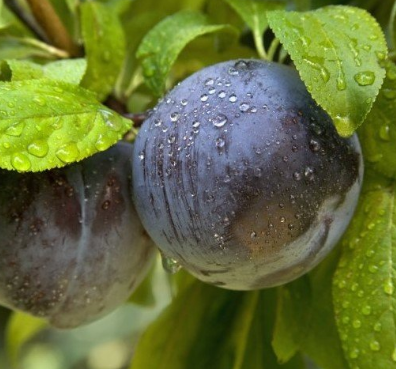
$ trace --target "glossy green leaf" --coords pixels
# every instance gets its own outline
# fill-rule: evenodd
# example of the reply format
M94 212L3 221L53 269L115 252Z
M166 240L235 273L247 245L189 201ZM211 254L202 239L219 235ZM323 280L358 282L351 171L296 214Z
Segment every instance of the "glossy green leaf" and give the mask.
M87 67L87 63L85 59L79 58L81 59L73 59L61 60L48 63L43 66L44 77L50 79L61 81L72 84L78 85L81 81L86 71Z
M141 60L144 76L147 84L156 95L161 95L164 91L166 78L179 54L187 44L199 36L209 33L215 32L229 28L225 25L211 25L205 15L197 12L189 11L182 11L174 15L168 17L152 29L144 38L137 51L137 57Z
M82 159L107 148L119 140L122 136L131 126L131 121L124 119L106 107L97 102L94 94L77 86L60 82L40 79L0 83L0 167L20 171L39 171L62 166Z
M97 93L100 100L103 100L112 91L119 73L120 73L125 53L125 37L119 20L115 13L106 5L93 1L81 4L81 25L87 62L87 70L82 82L82 86Z
M380 27L374 18L362 9L345 6L331 6L304 13L277 11L269 12L267 16L270 26L290 55L310 93L313 97L331 116L340 135L349 136L361 125L370 110L385 77L385 71L379 64L387 57L387 49L385 39Z
M342 255L334 279L333 290L336 319L344 351L351 368L370 369L388 369L396 367L396 304L395 293L396 273L395 269L396 261L395 245L396 241L395 183L380 176L366 167L366 173L364 186L355 215L342 243Z
M280 361L287 361L292 354L299 350L314 360L321 369L349 369L342 350L335 321L332 300L332 280L339 257L339 250L336 249L317 267L306 277L301 278L280 288L279 299L273 344L276 353Z
M80 84L86 70L87 64L85 59L71 59L55 61L42 65L26 60L9 59L4 61L1 70L1 79L5 81L20 81L30 79L34 79L47 78L73 84Z
M378 171L391 178L396 178L396 123L395 119L396 113L396 65L390 62L386 62L387 74L382 88L366 120L359 130L359 135L361 139L361 143L365 159Z
M12 366L16 368L18 367L18 361L21 350L24 344L26 343L37 334L49 326L46 321L20 312L14 312L8 322L6 330L7 353Z
M264 58L266 57L266 53L263 46L263 32L267 29L268 25L267 16L267 11L285 8L285 4L281 2L277 1L244 0L225 0L241 17L252 31L255 42L259 55Z
M300 348L301 341L306 335L309 327L306 323L309 319L312 305L309 281L307 277L303 277L294 282L280 287L278 291L278 300L276 321L273 340L272 344L275 352L280 362L287 362L295 355Z

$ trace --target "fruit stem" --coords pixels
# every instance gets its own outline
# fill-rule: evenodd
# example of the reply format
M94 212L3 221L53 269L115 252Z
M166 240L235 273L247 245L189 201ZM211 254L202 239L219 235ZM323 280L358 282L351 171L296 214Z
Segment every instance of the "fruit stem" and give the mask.
M68 52L72 56L76 56L80 54L79 47L75 44L53 7L49 0L26 0L31 10L33 15L48 37L48 38L53 45Z
M262 34L256 30L254 30L253 37L254 35L254 40L256 48L257 51L260 58L264 60L269 60L266 52L264 48L263 40L262 38Z
M279 39L275 38L272 41L268 50L267 56L270 61L273 61L274 59L275 54L278 47L280 43Z

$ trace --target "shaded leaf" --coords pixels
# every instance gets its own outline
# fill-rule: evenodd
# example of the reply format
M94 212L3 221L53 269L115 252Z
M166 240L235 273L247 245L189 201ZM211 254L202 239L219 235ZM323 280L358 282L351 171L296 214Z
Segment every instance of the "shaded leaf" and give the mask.
M396 178L396 123L395 119L396 113L396 66L391 62L386 63L387 74L382 88L371 110L364 123L360 128L359 135L365 159L369 162L374 169L391 178Z
M189 42L202 35L230 28L225 25L211 25L205 15L197 12L189 11L182 11L174 15L168 17L152 29L144 38L137 51L137 56L141 61L146 82L153 92L157 95L161 95L164 91L166 78L179 54L182 50Z
M37 334L49 326L46 321L20 312L14 312L9 320L7 325L6 332L7 351L12 367L18 367L18 361L21 349L26 342L27 342Z
M342 255L334 279L333 290L336 318L344 352L351 368L370 369L387 369L396 367L396 313L395 286L396 281L395 262L395 243L396 239L395 222L395 184L366 168L366 173L364 186L355 215L342 243Z
M380 27L374 18L362 9L344 6L331 6L304 13L277 11L269 12L267 16L272 29L292 58L303 80L313 97L331 116L340 135L349 136L361 125L370 110L385 77L385 72L379 63L386 58L387 50L385 39Z
M85 2L80 6L81 14L81 25L87 61L87 70L82 82L82 86L97 93L100 100L102 100L112 91L119 73L120 73L125 54L125 37L120 22L115 13L105 5L97 2Z
M60 167L73 162L78 161L95 153L106 149L118 141L131 125L131 121L124 119L98 102L92 93L77 86L55 81L38 79L4 83L0 83L0 167L21 171L39 171L56 167Z
M241 17L252 31L256 46L260 56L264 58L267 57L263 47L263 32L267 29L268 25L267 16L267 11L269 11L284 8L286 4L278 1L243 0L225 0Z

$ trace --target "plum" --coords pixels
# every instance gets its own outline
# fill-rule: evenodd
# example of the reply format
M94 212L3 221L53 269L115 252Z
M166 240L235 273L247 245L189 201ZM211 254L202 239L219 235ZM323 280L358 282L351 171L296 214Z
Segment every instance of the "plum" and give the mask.
M186 79L167 94L144 123L135 141L133 164L134 199L137 211L147 231L166 257L173 259L202 281L226 288L238 290L247 290L271 287L291 281L310 270L321 261L337 242L347 226L357 202L362 180L363 167L360 147L356 135L348 139L339 137L330 117L315 102L293 68L275 63L252 60L238 60L217 64L201 70Z
M10 308L24 311L39 317L45 317L54 326L60 328L71 328L93 321L111 311L127 299L142 279L151 262L155 247L142 226L132 202L131 185L131 172L132 144L119 143L106 151L99 153L78 163L62 168L38 173L22 173L0 170L1 191L0 196L0 304Z

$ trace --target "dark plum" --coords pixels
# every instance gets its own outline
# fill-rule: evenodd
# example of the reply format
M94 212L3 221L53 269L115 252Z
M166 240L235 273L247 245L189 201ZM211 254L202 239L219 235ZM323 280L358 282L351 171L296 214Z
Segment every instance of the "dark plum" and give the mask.
M48 319L53 326L61 328L71 328L93 321L111 311L127 299L142 279L152 259L154 249L153 244L143 229L132 202L131 185L131 168L132 144L119 143L110 149L68 167L37 173L22 174L0 170L1 191L0 196L0 304Z
M191 273L203 281L229 289L246 290L275 286L293 280L317 265L334 246L347 226L357 202L362 180L363 167L360 147L356 136L346 139L339 137L330 118L313 100L295 70L290 67L274 63L251 60L228 61L208 67L190 76L168 93L144 123L135 142L133 165L134 198L137 210L147 231L165 256L176 260Z

